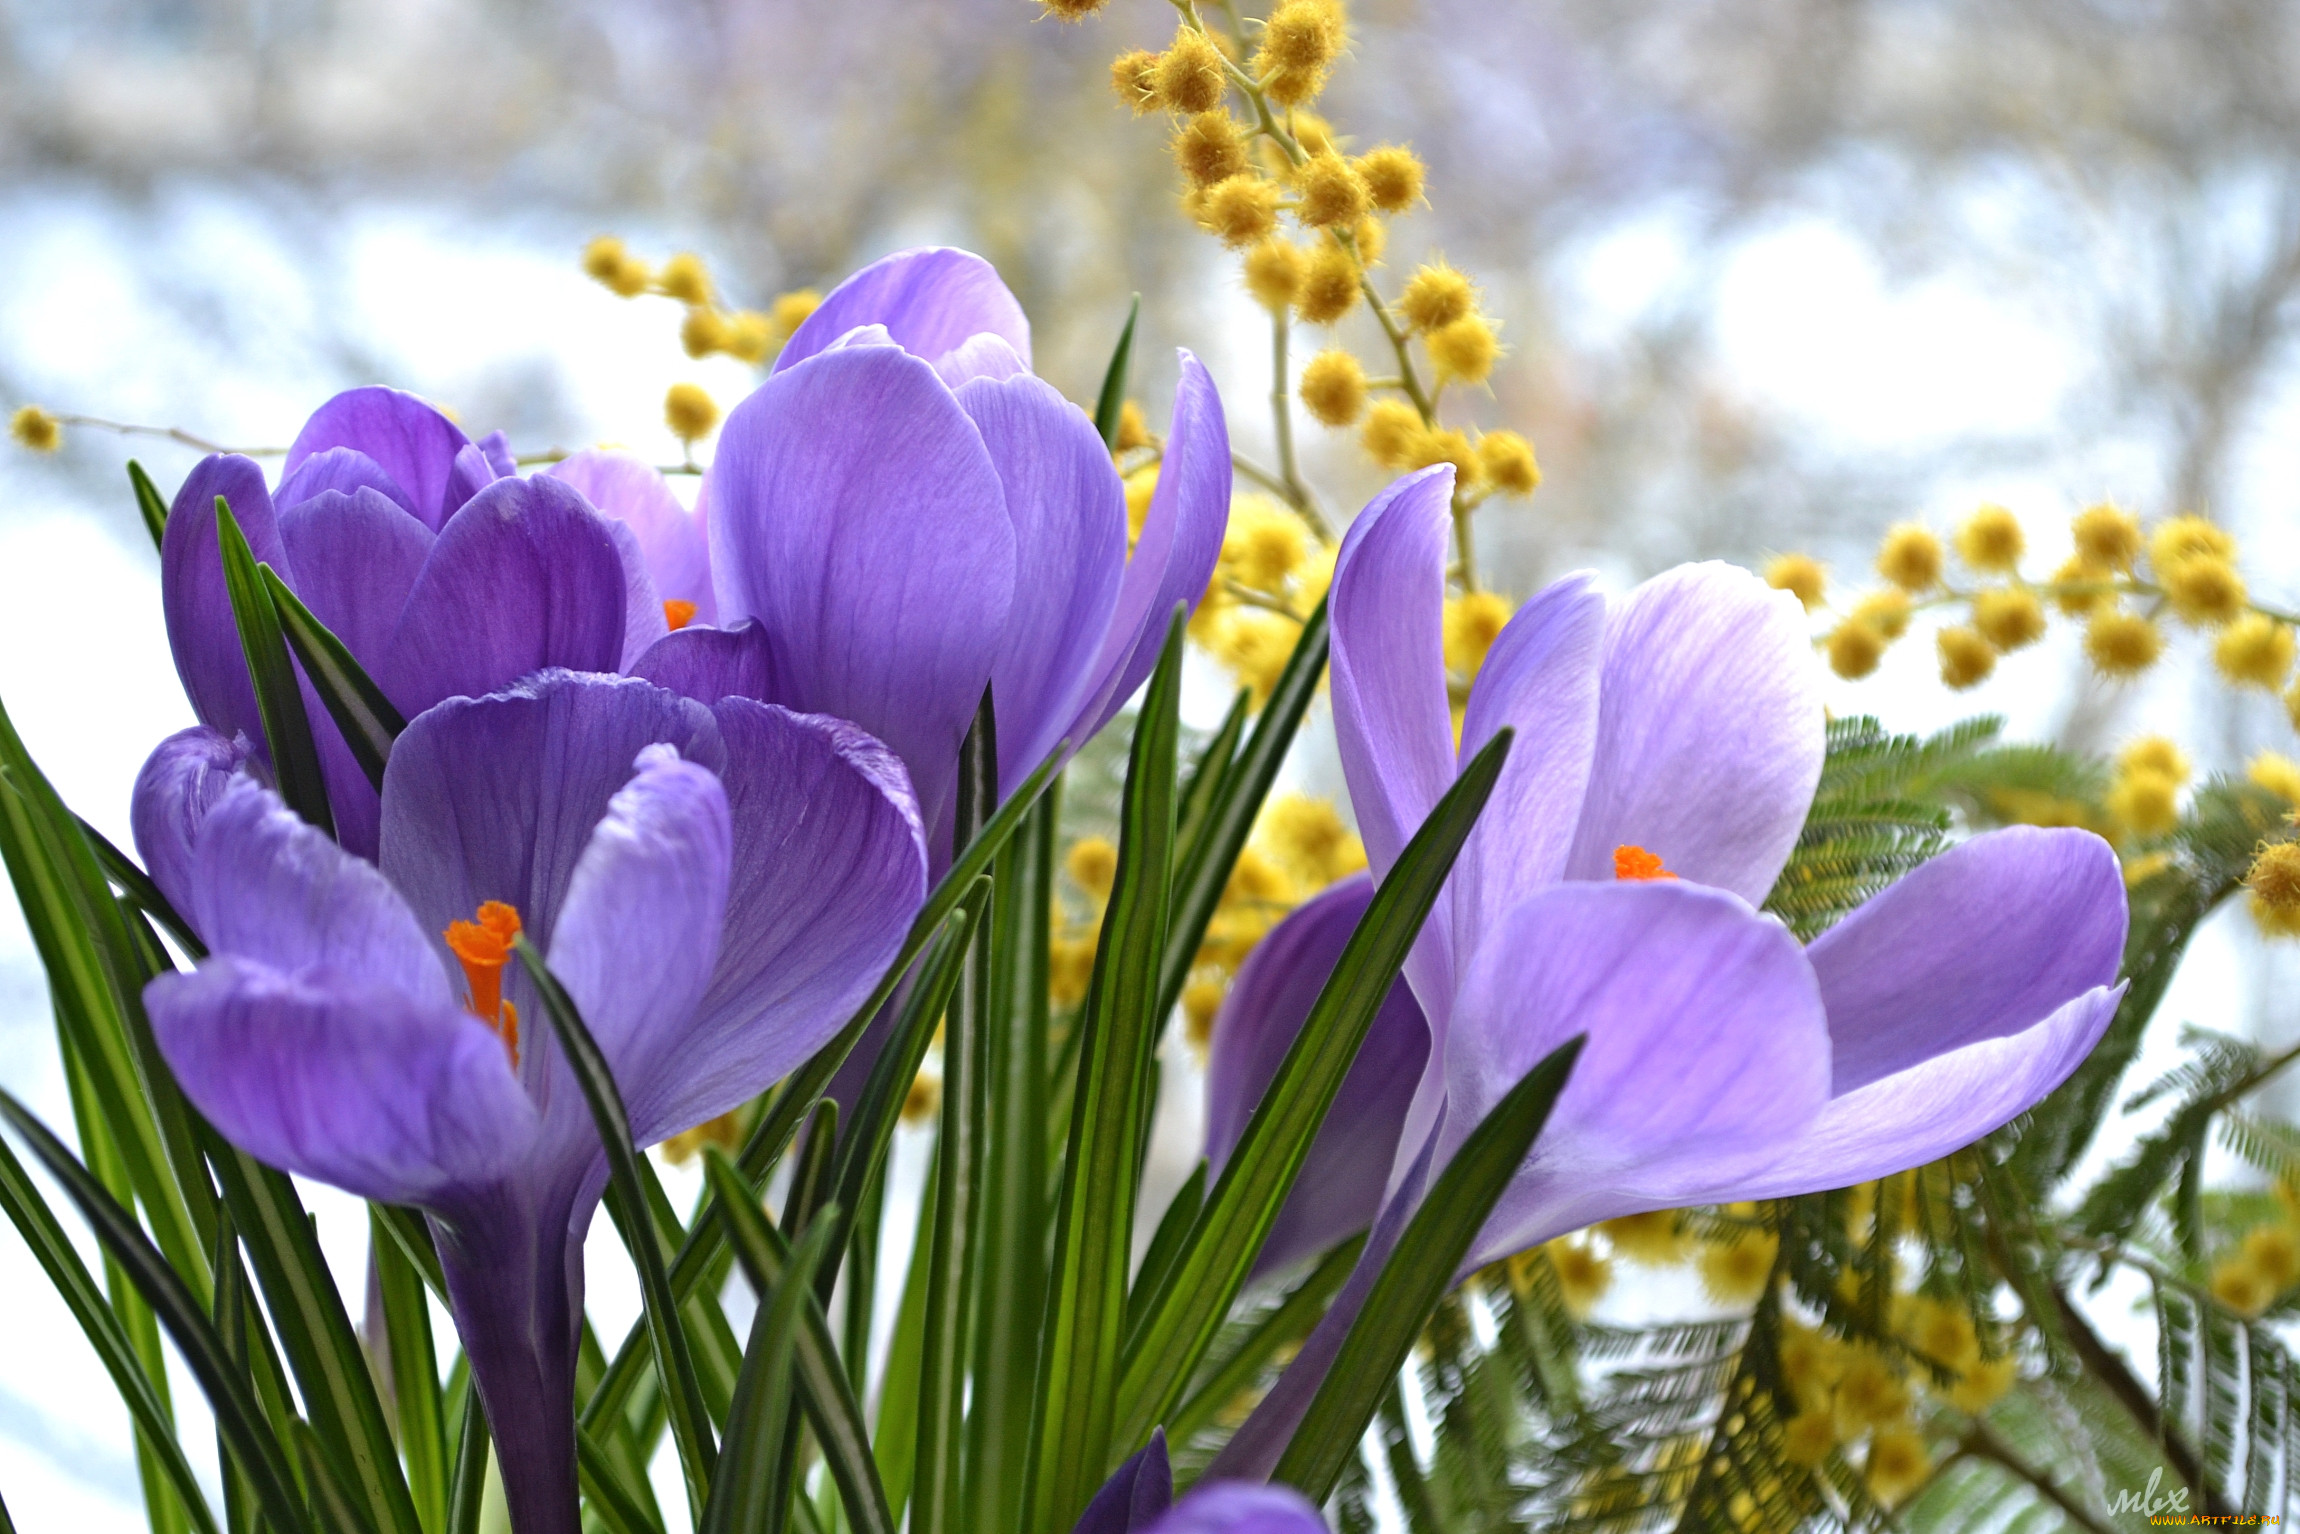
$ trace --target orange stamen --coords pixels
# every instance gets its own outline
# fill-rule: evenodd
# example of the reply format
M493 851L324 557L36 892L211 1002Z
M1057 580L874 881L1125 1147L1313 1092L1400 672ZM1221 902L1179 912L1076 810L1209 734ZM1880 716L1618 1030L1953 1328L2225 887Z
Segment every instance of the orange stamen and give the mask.
M1631 844L1618 845L1613 854L1615 876L1618 881L1634 881L1673 880L1678 876L1668 870L1659 856L1642 847Z
M674 631L681 629L691 621L697 612L697 605L690 601L669 599L662 602L668 627Z
M482 902L476 913L477 921L455 921L445 930L444 939L464 969L469 989L468 1008L503 1039L515 1067L518 1059L518 1021L515 1006L501 996L502 973L511 958L513 941L521 931L521 920L514 906L498 901Z

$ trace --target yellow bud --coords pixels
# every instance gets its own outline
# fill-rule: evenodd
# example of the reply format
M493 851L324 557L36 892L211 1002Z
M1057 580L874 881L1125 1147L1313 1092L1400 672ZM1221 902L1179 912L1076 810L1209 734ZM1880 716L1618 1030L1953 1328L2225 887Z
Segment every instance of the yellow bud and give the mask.
M1839 676L1849 679L1858 679L1873 673L1883 656L1886 641L1871 625L1856 618L1844 622L1831 631L1826 641L1827 658L1832 669Z
M2296 731L2300 731L2300 682L2284 694L2284 701L2288 718Z
M34 452L49 453L57 451L62 441L61 423L55 415L38 406L24 405L12 413L10 424L10 435L17 443Z
M2137 675L2152 666L2161 654L2162 636L2154 622L2141 614L2112 608L2095 615L2088 624L2084 644L2087 657L2098 671L2109 677L2122 678Z
M1399 312L1417 329L1434 330L1472 314L1476 299L1475 290L1466 276L1449 266L1440 263L1421 267L1408 282L1399 299Z
M940 1076L931 1070L921 1070L914 1078L906 1093L900 1116L903 1122L915 1128L924 1126L938 1115L942 1101L942 1082Z
M1286 581L1307 555L1309 543L1308 530L1298 516L1262 496L1240 497L1233 507L1221 550L1221 563L1232 577L1248 587L1274 596L1282 591Z
M1275 231L1282 189L1270 179L1248 172L1230 176L1207 189L1195 212L1199 223L1234 249L1265 239Z
M1265 73L1273 69L1300 71L1326 69L1342 47L1344 30L1340 9L1321 0L1286 0L1271 12L1264 28L1257 60L1259 70Z
M2247 767L2247 779L2254 785L2294 805L2300 805L2300 762L2276 752L2263 751L2255 755Z
M1360 442L1369 456L1384 469L1403 470L1423 431L1421 419L1412 406L1397 400L1379 400L1371 406L1360 432Z
M1498 492L1529 496L1539 486L1542 476L1532 445L1525 437L1515 431L1499 430L1482 435L1477 442L1478 455L1486 479Z
M2080 553L2065 561L2056 571L2053 577L2055 603L2063 613L2072 616L2084 616L2104 609L2114 604L2113 573L2106 565L2092 561L2089 556Z
M1875 564L1878 573L1893 585L1912 593L1921 593L1939 583L1943 563L1943 551L1939 538L1920 524L1905 523L1889 528Z
M1317 246L1307 257L1295 301L1296 312L1305 322L1332 325L1355 307L1360 295L1360 279L1358 267L1348 252L1329 241Z
M1473 385L1485 382L1500 354L1500 346L1491 325L1481 316L1473 313L1433 330L1425 332L1424 343L1441 382L1456 381Z
M680 440L690 443L709 434L719 419L718 406L700 386L689 383L681 383L672 385L665 398L665 422Z
M1039 0L1046 14L1065 22L1080 22L1101 9L1108 0Z
M1249 168L1245 132L1240 122L1225 110L1209 110L1192 115L1177 132L1171 145L1177 166L1193 185L1204 188L1246 172Z
M2267 1280L2247 1258L2240 1254L2222 1260L2212 1270L2209 1292L2221 1305L2247 1319L2259 1316L2276 1297L2276 1292Z
M602 235L587 243L580 262L585 273L601 283L611 285L623 268L628 258L627 246L620 238L610 235Z
M726 317L718 311L707 307L690 308L682 322L680 334L682 346L688 356L699 359L728 349L730 328Z
M2018 1377L2018 1361L2010 1354L1993 1359L1978 1360L1964 1370L1958 1382L1949 1392L1948 1399L1958 1409L1971 1415L1978 1415L2004 1396Z
M1257 707L1266 702L1299 637L1300 624L1279 614L1244 607L1224 613L1208 648L1252 694Z
M2280 915L2300 915L2300 843L2286 841L2268 844L2260 850L2244 881L2258 905Z
M1465 433L1458 429L1424 429L1417 433L1407 452L1406 467L1412 469L1426 468L1441 463L1451 464L1456 469L1456 487L1462 489L1473 488L1478 482L1480 467L1477 456Z
M1957 626L1943 629L1936 638L1943 682L1954 690L1968 689L1987 679L1993 671L1997 653L1980 633L1969 627Z
M2143 771L2122 776L2111 786L2105 801L2109 814L2122 829L2138 837L2155 837L2164 835L2176 828L2179 818L2178 799L2179 785L2175 779L2160 773Z
M1121 404L1120 417L1113 447L1113 452L1122 453L1149 446L1153 440L1147 426L1141 406L1136 400L1126 399Z
M1212 980L1195 980L1185 986L1182 997L1186 1034L1189 1043L1202 1056L1210 1046L1214 1024L1225 994L1222 983Z
M2255 1226L2242 1241L2243 1254L2276 1292L2280 1293L2300 1277L2300 1234L2284 1223Z
M1097 898L1107 898L1113 887L1118 859L1117 848L1106 838L1091 835L1074 842L1065 857L1065 869L1076 884Z
M813 288L803 288L780 294L770 307L768 318L778 342L787 341L820 306L823 297Z
M1982 505L1957 529L1956 544L1960 558L1973 569L1986 572L2009 573L2016 567L2025 549L2025 537L2017 519L2009 509L1992 503Z
M1265 808L1255 832L1256 839L1306 888L1321 888L1366 866L1362 842L1346 827L1332 801L1299 793L1288 793L1273 797Z
M1081 939L1056 939L1050 946L1049 981L1049 998L1057 1008L1070 1008L1083 1000L1090 982L1096 947L1096 941L1090 937Z
M1247 252L1243 265L1243 274L1247 288L1256 300L1272 311L1281 311L1293 305L1300 290L1308 260L1302 249L1283 238L1265 239Z
M1764 581L1773 588L1793 593L1805 609L1810 610L1822 604L1826 586L1825 568L1817 561L1803 553L1789 553L1777 556L1768 563L1763 574Z
M1675 1211L1656 1211L1610 1219L1599 1223L1596 1228L1608 1238L1616 1254L1644 1266L1669 1266L1683 1259L1689 1242L1679 1227L1679 1217Z
M1823 1407L1804 1410L1788 1420L1783 1426L1782 1455L1789 1463L1809 1469L1819 1467L1836 1445L1833 1413Z
M1560 1295L1568 1314L1577 1320L1585 1319L1610 1286L1612 1265L1585 1242L1559 1239L1549 1242L1543 1249L1548 1256L1559 1283Z
M2033 593L2023 587L1986 589L1974 597L1972 607L1974 627L1998 650L2008 652L2027 646L2042 638L2046 630L2046 618L2042 607Z
M1262 79L1263 92L1273 102L1282 107L1294 107L1304 105L1316 99L1327 83L1328 71L1324 69L1294 69L1280 68L1269 71Z
M2244 581L2233 565L2221 557L2199 553L2158 568L2158 580L2177 615L2193 626L2219 626L2232 622L2246 609L2247 595Z
M2175 742L2161 735L2145 735L2128 742L2117 754L2116 764L2120 774L2152 773L2169 779L2177 785L2187 782L2192 772L2191 763Z
M2138 518L2111 503L2103 502L2084 509L2072 521L2072 535L2078 557L2091 565L2129 572L2142 547L2143 537Z
M658 292L690 305L706 305L712 300L712 287L707 269L699 256L690 252L681 252L670 258L657 275Z
M1222 56L1211 40L1201 31L1186 26L1179 29L1169 50L1158 59L1153 77L1160 105L1171 111L1188 114L1203 114L1217 107L1224 97L1225 87Z
M1313 156L1295 170L1297 199L1296 216L1307 226L1323 228L1353 225L1367 213L1371 198L1365 182L1352 165L1337 154L1329 152Z
M1906 1425L1879 1429L1872 1437L1863 1475L1872 1496L1888 1509L1895 1506L1924 1486L1932 1474L1932 1459L1922 1435Z
M1778 1250L1778 1237L1770 1232L1745 1232L1728 1244L1704 1244L1695 1264L1705 1291L1718 1303L1735 1305L1752 1303L1763 1293L1772 1274Z
M1160 97L1156 78L1160 60L1158 55L1145 50L1133 50L1114 57L1110 67L1110 78L1113 90L1119 98L1137 116L1146 115L1158 109Z
M1512 614L1509 603L1496 593L1478 590L1447 601L1443 614L1443 654L1448 669L1465 677L1474 677Z
M2280 689L2292 668L2295 650L2294 634L2288 625L2263 613L2253 612L2240 617L2221 632L2215 644L2214 657L2218 669L2232 682L2273 691Z
M1887 588L1867 594L1853 608L1851 618L1873 629L1883 639L1889 642L1898 638L1905 632L1912 616L1912 608L1908 595L1898 588Z
M1300 398L1313 417L1329 427L1344 427L1355 423L1364 411L1369 393L1365 373L1357 358L1347 350L1334 348L1321 351L1304 366L1299 386Z
M1386 213L1397 214L1406 211L1422 199L1425 180L1425 168L1411 149L1396 145L1381 145L1360 157L1355 162L1375 207Z
M2193 514L2182 514L2159 523L2148 535L2149 560L2160 572L2191 558L2203 557L2233 563L2237 552L2234 538L2222 528L2203 517Z
M752 310L742 310L726 318L723 348L728 354L753 365L763 362L777 343L770 315Z
M1854 1429L1891 1423L1904 1413L1909 1402L1907 1387L1898 1374L1876 1354L1863 1348L1852 1355L1837 1386L1836 1406L1844 1423Z

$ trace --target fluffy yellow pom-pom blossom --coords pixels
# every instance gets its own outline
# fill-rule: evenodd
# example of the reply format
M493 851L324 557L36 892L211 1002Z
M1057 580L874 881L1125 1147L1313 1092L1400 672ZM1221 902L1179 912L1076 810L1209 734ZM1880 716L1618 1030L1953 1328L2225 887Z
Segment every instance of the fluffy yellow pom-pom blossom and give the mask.
M25 405L14 411L10 421L10 435L17 443L34 452L49 453L57 451L62 441L61 423L55 415L39 406Z
M665 422L675 436L689 443L707 436L719 421L719 410L711 396L699 386L691 383L679 383L671 386L666 395L664 409Z

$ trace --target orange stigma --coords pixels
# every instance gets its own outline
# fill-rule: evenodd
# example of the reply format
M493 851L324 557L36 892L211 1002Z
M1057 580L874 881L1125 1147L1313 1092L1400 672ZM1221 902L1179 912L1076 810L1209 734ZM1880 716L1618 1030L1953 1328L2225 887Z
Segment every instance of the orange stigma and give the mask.
M1659 856L1642 847L1631 844L1616 846L1613 855L1615 878L1621 881L1639 881L1672 880L1678 876L1668 870Z
M468 1009L501 1037L514 1066L518 1063L518 1018L515 1006L501 997L502 972L512 956L512 943L522 929L518 911L506 902L488 901L479 905L475 921L453 921L444 932L445 941L465 972L469 989Z
M673 599L663 601L664 612L668 628L674 631L681 629L691 621L697 612L696 604L689 601Z

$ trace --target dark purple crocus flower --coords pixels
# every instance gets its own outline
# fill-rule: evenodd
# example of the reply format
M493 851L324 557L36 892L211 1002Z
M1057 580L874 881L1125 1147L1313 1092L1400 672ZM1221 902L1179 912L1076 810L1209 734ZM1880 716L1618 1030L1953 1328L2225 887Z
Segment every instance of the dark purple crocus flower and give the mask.
M212 952L193 972L157 978L146 995L158 1042L190 1098L230 1140L266 1162L369 1198L423 1207L432 1220L462 1337L493 1426L514 1521L523 1534L575 1534L574 1371L582 1304L582 1242L606 1178L605 1159L584 1099L508 945L522 929L545 952L608 1058L642 1146L753 1098L823 1043L879 977L925 893L923 837L899 762L852 725L731 697L707 707L642 681L547 671L508 691L444 702L413 719L394 747L382 792L379 864L355 857L303 822L226 750L160 752L168 770L139 789L176 802L158 822L183 845L149 863Z
M1076 1524L1072 1534L1145 1534L1168 1510L1172 1503L1172 1473L1163 1429L1154 1429L1149 1443L1120 1466L1099 1489Z
M1315 1508L1293 1488L1245 1482L1200 1482L1178 1505L1173 1502L1171 1473L1163 1431L1154 1431L1150 1443L1111 1475L1074 1527L1073 1534L1328 1534Z
M944 248L891 255L844 282L791 338L770 378L728 416L707 481L709 558L719 631L691 624L641 659L633 670L700 697L733 691L852 720L881 737L907 764L930 832L949 823L959 747L988 684L996 699L1001 792L1010 790L1062 740L1082 745L1148 676L1174 604L1200 598L1218 556L1228 511L1231 461L1220 403L1202 366L1185 351L1158 487L1130 554L1124 489L1092 421L1029 371L1029 327L1013 297L980 257ZM948 843L932 836L939 865Z
M476 446L443 414L415 397L379 387L338 394L311 417L291 448L276 491L250 458L218 454L196 465L175 497L163 543L163 606L175 663L198 718L226 742L242 736L265 756L260 720L222 577L214 511L217 496L227 499L252 548L350 649L406 717L448 697L482 695L547 665L613 673L668 630L634 530L596 511L569 479L506 477L511 464L497 437ZM375 856L379 799L309 688L305 697L340 838L362 856Z
M1588 1042L1539 1142L1469 1254L1472 1268L1601 1219L1684 1205L1799 1194L1871 1180L1938 1158L2005 1124L2057 1086L2088 1053L2115 1012L2127 903L2114 852L2087 831L2013 828L1975 837L1878 894L1807 948L1756 908L1781 872L1808 810L1825 747L1818 667L1793 598L1728 565L1682 565L1609 605L1586 575L1555 582L1516 614L1494 645L1468 699L1457 753L1452 734L1440 637L1451 473L1444 467L1401 479L1364 511L1345 537L1333 586L1333 694L1341 755L1373 871L1384 873L1466 760L1506 724L1517 732L1509 762L1405 968L1429 1036L1429 1059L1402 1118L1364 1122L1361 1133L1398 1145L1385 1205L1360 1268L1290 1370L1216 1463L1224 1474L1266 1474L1422 1190L1485 1113L1548 1052L1578 1033ZM1232 1058L1270 1058L1300 1027L1314 984L1264 985L1288 1006L1224 1014L1223 1026L1280 1040L1237 1047ZM1338 907L1311 904L1271 935L1306 954Z

